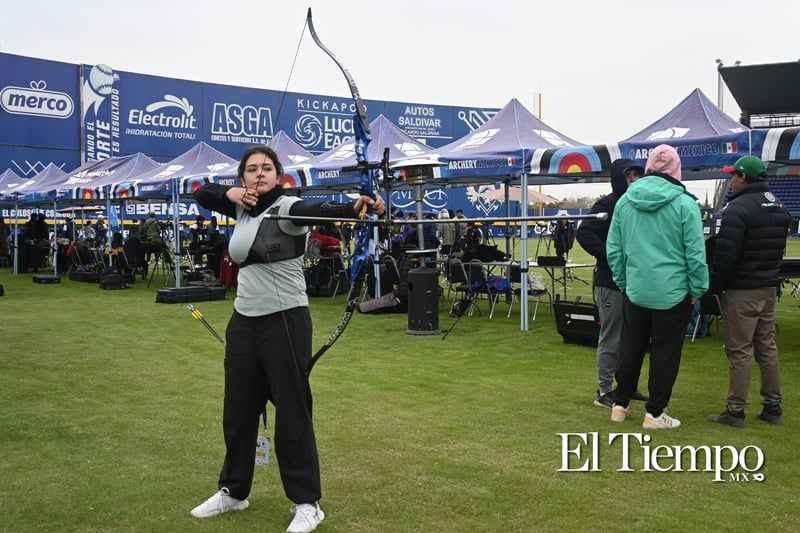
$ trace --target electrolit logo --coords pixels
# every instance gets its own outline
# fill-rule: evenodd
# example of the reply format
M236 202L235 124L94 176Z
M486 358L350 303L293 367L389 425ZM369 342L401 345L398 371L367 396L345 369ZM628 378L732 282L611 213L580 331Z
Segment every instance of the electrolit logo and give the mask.
M46 81L30 81L30 88L11 86L7 86L0 90L0 105L7 113L36 116L40 116L63 119L71 116L74 109L74 102L66 93L46 90Z

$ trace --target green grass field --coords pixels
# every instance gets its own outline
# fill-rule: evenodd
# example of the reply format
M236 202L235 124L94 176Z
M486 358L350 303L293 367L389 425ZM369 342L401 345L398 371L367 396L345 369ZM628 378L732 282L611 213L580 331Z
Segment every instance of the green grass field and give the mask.
M785 293L779 304L778 319L786 425L777 428L759 421L758 370L754 371L746 429L735 429L706 422L706 415L722 411L727 387L727 364L719 335L687 343L669 412L684 423L678 430L645 432L641 428L644 406L634 403L631 420L622 424L610 422L610 410L592 406L596 385L594 349L562 343L552 315L542 310L528 332L520 332L519 306L507 320L505 303L490 321L486 301L480 304L484 315L464 318L444 341L440 335L407 335L407 315L355 316L341 339L319 362L312 375L316 428L322 465L325 519L318 531L410 532L581 531L800 531L797 488L800 466L793 453L798 440L800 301ZM0 452L0 531L283 531L291 518L273 454L269 467L258 467L248 510L199 521L190 517L188 511L213 493L224 452L221 427L223 348L181 304L155 304L156 289L139 282L125 291L103 291L95 285L64 280L60 285L34 285L29 274L12 276L9 269L0 269L6 295L0 298ZM715 472L676 472L670 450L689 446L728 447L717 465L728 466L733 449L744 454L745 468L756 463L755 446L763 452L762 482L741 466L714 482ZM335 328L344 309L345 297L311 299L315 346L320 346ZM232 309L233 292L225 301L194 303L221 334ZM592 436L597 444L597 461L588 462L589 472L560 471L564 465L575 470L591 458ZM440 328L450 328L449 302L440 303ZM591 300L590 286L575 282L570 293ZM567 433L589 434L577 457L578 437L562 438ZM655 454L655 462L670 471L642 471ZM630 439L628 464L623 460L622 439ZM800 242L791 241L788 255L800 256ZM572 260L587 260L576 246ZM609 445L610 433L624 433Z

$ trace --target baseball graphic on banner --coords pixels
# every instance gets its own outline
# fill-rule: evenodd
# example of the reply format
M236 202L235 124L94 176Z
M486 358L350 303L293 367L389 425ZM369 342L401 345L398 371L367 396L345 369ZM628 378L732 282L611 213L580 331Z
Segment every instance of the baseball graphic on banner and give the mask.
M89 84L95 93L102 96L106 96L111 93L114 81L119 79L118 77L108 65L103 64L99 64L92 67L89 74Z

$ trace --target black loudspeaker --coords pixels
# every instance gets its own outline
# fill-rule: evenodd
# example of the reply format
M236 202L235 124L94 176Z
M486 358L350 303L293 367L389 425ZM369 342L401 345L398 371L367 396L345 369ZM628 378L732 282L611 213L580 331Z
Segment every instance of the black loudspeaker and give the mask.
M439 288L438 284L439 272L436 268L419 267L408 272L408 325L407 334L416 335L427 335L440 333L438 307Z

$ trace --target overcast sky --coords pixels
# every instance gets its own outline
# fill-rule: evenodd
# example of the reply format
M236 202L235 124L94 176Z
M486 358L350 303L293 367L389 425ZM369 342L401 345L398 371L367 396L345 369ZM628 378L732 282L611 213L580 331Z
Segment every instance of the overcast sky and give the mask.
M663 2L640 0L494 0L490 2L447 1L319 0L269 2L265 0L79 0L0 0L0 52L74 63L105 63L117 70L223 84L341 96L350 94L344 76L304 30L306 11L311 6L318 36L350 70L364 99L500 108L514 97L554 129L585 144L616 142L635 134L668 112L696 87L717 103L718 79L715 58L730 66L737 60L747 65L799 60L797 0L726 1L678 0ZM722 110L738 121L739 108L726 89ZM691 187L702 198L703 186ZM554 196L568 196L560 187Z

